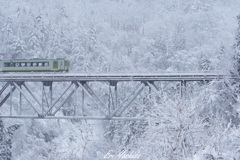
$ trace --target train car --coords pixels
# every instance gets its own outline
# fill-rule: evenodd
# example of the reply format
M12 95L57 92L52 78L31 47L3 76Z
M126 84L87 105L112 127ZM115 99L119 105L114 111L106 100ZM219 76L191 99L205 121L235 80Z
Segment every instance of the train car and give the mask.
M4 60L0 60L0 71L3 72L52 72L56 71L57 72L64 71L68 71L69 69L70 62L67 60L60 58L58 59L22 59Z

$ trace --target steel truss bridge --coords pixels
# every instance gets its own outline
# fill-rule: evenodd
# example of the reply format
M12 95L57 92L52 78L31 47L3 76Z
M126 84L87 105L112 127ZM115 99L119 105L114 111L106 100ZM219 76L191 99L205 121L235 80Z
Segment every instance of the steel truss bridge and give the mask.
M144 117L124 117L123 114L131 105L131 104L142 91L146 88L151 92L152 91L158 93L159 89L155 83L159 81L172 81L180 83L181 94L186 86L187 82L194 81L208 81L226 79L237 79L235 76L210 73L174 73L152 74L85 74L63 73L59 74L53 73L38 73L18 74L14 73L8 74L0 74L0 118L24 118L47 119L82 119L105 120L138 120ZM136 83L136 87L125 99L121 104L118 100L118 88L120 83L124 83L126 82L131 82ZM74 114L70 116L62 114L61 110L66 103L73 97L77 90L81 91L80 96L74 97L82 103L74 106ZM101 82L108 86L108 101L101 99L102 96L97 96L96 92L89 84L97 83ZM87 116L83 113L89 110L89 106L86 105L86 97L91 98L96 105L98 110L101 115L99 116ZM82 110L81 114L75 114L76 109ZM28 104L29 105L24 105L23 101ZM52 84L56 85L55 90ZM40 91L41 95L38 95Z

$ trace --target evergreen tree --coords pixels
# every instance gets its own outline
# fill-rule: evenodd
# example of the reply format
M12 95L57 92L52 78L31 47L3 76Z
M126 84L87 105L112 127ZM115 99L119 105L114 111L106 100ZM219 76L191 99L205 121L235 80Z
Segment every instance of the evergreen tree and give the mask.
M230 63L226 60L225 55L226 57L226 52L227 52L225 47L222 43L220 47L217 51L216 54L216 61L214 65L215 66L215 70L219 71L223 71L226 67L225 65L228 63ZM226 61L228 62L225 62Z
M13 53L12 56L13 59L20 58L25 58L26 54L25 56L26 46L24 41L20 39L16 39L12 44L11 48L12 52L10 53Z
M235 62L235 69L236 69L238 74L240 74L240 15L237 16L238 25L236 37L235 39L236 41L234 45L235 53L235 58L234 56Z
M5 130L3 122L0 118L0 159L3 160L11 160L12 155L11 151L12 145L12 140L14 132L21 126L19 124L15 124L11 126L6 129Z
M163 69L163 70L168 68L168 64L167 60L169 56L168 53L167 42L165 37L159 37L161 38L156 38L150 48L151 51L150 52L152 55L153 59L153 63L155 70Z
M175 31L172 39L173 43L173 47L174 51L182 50L186 49L186 44L184 34L185 28L184 30L184 25L180 23L179 23L176 28L176 31Z
M202 71L208 71L212 69L211 64L211 62L202 54L199 61L199 70Z
M4 58L11 58L8 56L13 56L14 58L14 52L13 54L14 50L13 48L15 41L16 43L16 29L14 25L13 20L11 18L7 18L7 20L4 25L2 29L2 39L4 46L3 45L4 50L3 52L5 53Z
M30 32L28 40L28 51L31 57L32 56L36 58L38 57L38 56L41 52L40 42L39 38L34 32Z

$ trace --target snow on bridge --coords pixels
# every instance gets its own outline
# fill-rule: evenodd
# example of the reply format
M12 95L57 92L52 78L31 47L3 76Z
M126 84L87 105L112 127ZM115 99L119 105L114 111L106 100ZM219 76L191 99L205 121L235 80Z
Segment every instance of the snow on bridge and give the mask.
M238 77L230 75L219 74L213 73L150 73L138 74L134 73L122 74L90 74L68 73L37 73L39 74L33 73L28 73L18 74L13 73L9 74L4 74L0 75L0 80L1 82L12 81L10 80L17 81L179 81L183 80L192 81L197 81L210 80L228 78L238 78Z

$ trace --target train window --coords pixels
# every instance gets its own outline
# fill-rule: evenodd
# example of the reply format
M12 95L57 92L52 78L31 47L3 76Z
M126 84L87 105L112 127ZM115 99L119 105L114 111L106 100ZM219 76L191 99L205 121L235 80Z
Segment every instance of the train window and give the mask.
M29 61L27 64L28 67L32 65L31 64Z
M10 62L9 65L9 67L15 67L15 64L12 62Z
M4 66L5 67L9 67L10 65L10 63L6 63L5 61Z
M49 64L50 63L46 62L45 61L44 66L49 66Z
M18 67L20 66L20 63L16 62L18 63L15 63L15 66Z
M21 65L23 68L26 64L27 63L21 63Z
M5 62L4 65L4 67L15 67L15 63L11 62Z
M43 64L44 63L40 62L39 61L38 66L42 66Z
M35 61L33 64L34 67L38 65L37 64Z

